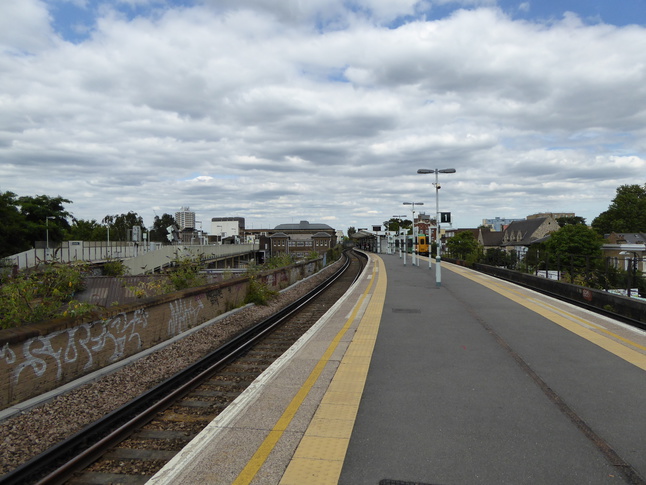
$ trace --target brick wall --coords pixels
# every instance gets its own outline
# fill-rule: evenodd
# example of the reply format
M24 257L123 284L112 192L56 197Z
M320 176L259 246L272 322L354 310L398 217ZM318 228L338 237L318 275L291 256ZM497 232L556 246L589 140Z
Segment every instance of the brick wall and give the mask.
M248 288L248 279L244 277L212 285L176 292L165 296L145 299L137 303L109 310L99 318L83 321L71 319L61 319L0 331L0 409L39 395L101 368L142 351L243 304ZM273 289L280 290L320 270L323 262L319 259L260 274L260 279Z

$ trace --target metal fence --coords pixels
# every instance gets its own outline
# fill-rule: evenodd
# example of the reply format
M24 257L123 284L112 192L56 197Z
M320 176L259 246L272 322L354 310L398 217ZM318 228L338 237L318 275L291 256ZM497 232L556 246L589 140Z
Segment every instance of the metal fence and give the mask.
M631 297L638 297L646 298L646 280L644 276L644 260L636 257L624 257L626 258L574 254L556 255L544 250L535 250L531 248L525 254L519 254L515 251L507 252L501 249L489 249L475 258L476 262L510 269L583 286L599 289Z

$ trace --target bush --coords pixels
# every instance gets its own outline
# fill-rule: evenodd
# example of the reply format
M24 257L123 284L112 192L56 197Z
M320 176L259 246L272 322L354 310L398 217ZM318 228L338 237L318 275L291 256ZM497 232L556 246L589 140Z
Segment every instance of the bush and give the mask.
M180 290L204 285L207 283L205 275L199 273L201 264L198 260L194 260L189 258L175 260L175 266L167 272L170 282L175 290Z
M245 303L253 303L259 305L267 305L269 301L277 295L277 292L271 289L259 279L257 275L249 275L249 286L247 294L245 298Z
M103 266L103 275L108 276L115 277L124 276L127 272L126 268L122 261L113 259L109 259Z
M286 253L282 253L271 257L264 263L263 268L268 269L275 269L284 267L289 266L295 263L295 258L291 255Z
M47 265L41 273L22 273L7 280L0 288L0 328L10 328L49 319L65 316L80 316L96 309L94 305L74 303L72 299L75 293L83 289L84 275L87 270L87 265L83 263L65 264L56 263Z

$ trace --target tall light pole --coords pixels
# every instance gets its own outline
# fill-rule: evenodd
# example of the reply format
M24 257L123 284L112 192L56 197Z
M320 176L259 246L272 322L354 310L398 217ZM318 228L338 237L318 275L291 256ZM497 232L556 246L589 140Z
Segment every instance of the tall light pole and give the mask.
M453 168L449 168L445 169L418 169L417 173L422 174L435 173L436 205L436 286L441 287L441 254L440 231L439 193L440 187L438 177L438 173L454 173L457 171ZM429 253L429 269L430 267L430 255Z
M403 202L403 205L411 205L412 207L412 216L413 216L412 220L413 226L412 230L413 234L413 241L412 254L411 258L412 260L412 264L414 267L416 263L415 250L416 241L415 228L415 205L424 205L423 202Z
M53 216L47 216L46 219L46 245L45 258L45 262L49 261L48 260L49 252L49 240L48 221L51 219L55 219L55 217Z
M402 225L398 224L397 236L401 239L400 235L401 237L401 226ZM406 215L393 215L392 218L402 219L406 217ZM401 260L402 254L402 244L401 240L400 239L399 249L399 254Z

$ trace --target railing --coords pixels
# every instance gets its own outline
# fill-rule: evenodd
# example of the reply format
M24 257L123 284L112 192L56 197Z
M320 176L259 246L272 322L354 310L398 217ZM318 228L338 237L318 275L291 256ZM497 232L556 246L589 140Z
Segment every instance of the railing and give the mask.
M530 250L521 256L514 251L509 253L498 249L489 249L479 257L473 258L473 262L532 274L550 279L602 290L630 297L646 296L646 279L644 275L644 258L632 257L614 257L571 254L556 256L544 250ZM456 256L447 253L448 258Z
M129 242L66 241L56 247L31 249L3 259L3 265L19 271L54 261L65 263L80 261L95 263L99 263L112 260L122 260L132 275L147 273L168 265L174 260L186 257L205 259L214 259L252 252L258 249L258 244L216 245L170 245L164 246L160 243L140 244Z

